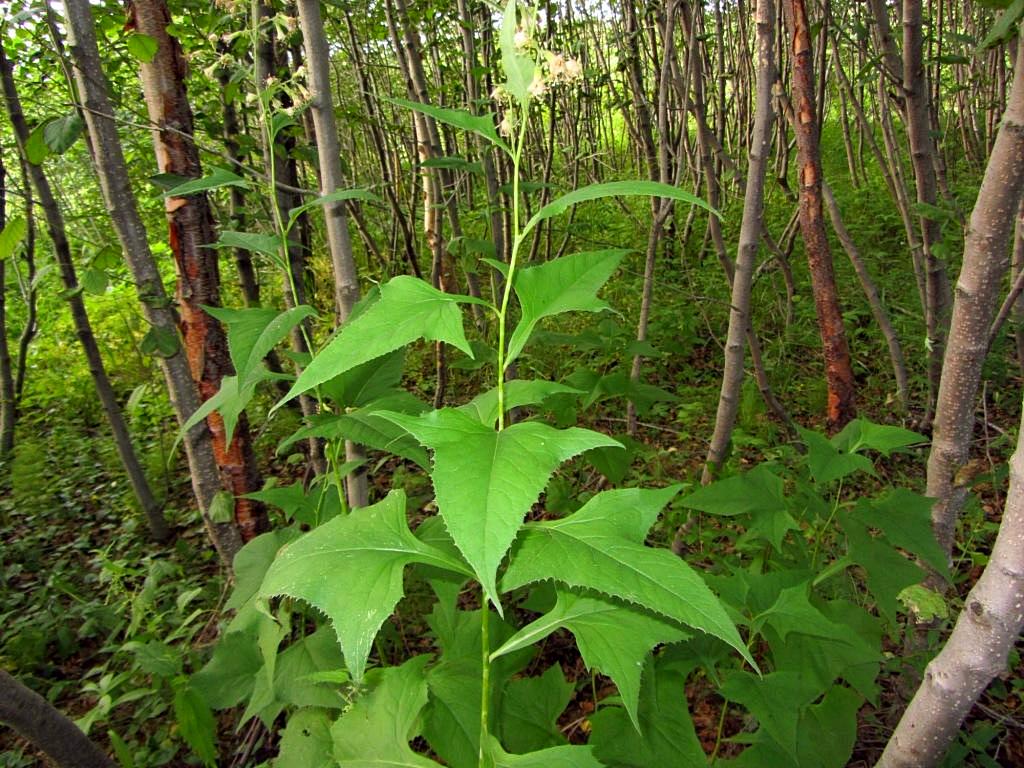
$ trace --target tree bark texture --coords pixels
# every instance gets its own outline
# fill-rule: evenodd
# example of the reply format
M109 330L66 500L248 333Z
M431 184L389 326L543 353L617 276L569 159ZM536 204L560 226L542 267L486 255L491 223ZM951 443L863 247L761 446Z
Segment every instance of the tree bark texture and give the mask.
M936 500L932 515L933 530L947 554L951 553L957 518L969 489L957 483L957 472L969 459L978 389L982 368L988 349L988 334L999 299L1000 287L1009 265L1010 240L1024 188L1024 67L1017 67L1008 102L969 222L965 240L962 268L956 284L949 338L943 365L936 407L932 445L927 467L927 495ZM1024 50L1022 41L1017 50Z
M756 102L744 197L744 205L732 286L729 323L725 347L725 364L713 435L707 456L702 482L710 482L716 470L726 457L738 409L744 373L745 341L750 324L752 279L763 226L764 180L770 150L773 120L772 89L776 79L773 21L776 13L773 0L757 0L755 14L757 46Z
M855 386L850 357L835 280L832 258L823 219L822 182L818 126L815 107L815 86L810 31L804 0L787 0L791 33L792 88L799 169L799 219L808 261L825 362L825 374L828 392L827 411L827 427L831 432L840 429L855 417Z
M952 742L956 739L960 725L991 680L1006 669L1007 657L1024 627L1024 428L1022 424L1015 453L1010 461L1010 485L997 538L985 570L967 596L953 631L942 650L926 667L924 679L898 724L878 764L878 768L928 768L939 764Z
M41 696L21 683L5 671L0 668L0 722L8 725L46 754L61 768L114 768L116 764L67 717Z
M138 209L116 127L98 52L94 23L88 0L66 0L65 7L74 75L83 104L86 127L92 141L100 186L115 231L122 246L143 312L149 324L163 334L177 336L177 319L149 245L146 230ZM214 454L211 431L201 423L188 432L183 439L194 493L209 534L225 565L229 567L242 542L239 531L233 523L212 523L207 514L216 495L222 488L221 477ZM173 354L159 357L172 406L179 424L184 424L200 406L199 395L185 354L180 349Z
M220 279L216 250L207 247L217 241L208 199L204 192L184 197L167 197L165 207L169 229L169 243L178 271L177 298L185 353L202 402L217 394L223 377L234 373L229 357L226 336L220 323L203 310L202 306L220 306ZM127 5L127 26L156 40L158 49L151 61L141 63L142 81L159 171L190 179L203 176L198 151L193 140L193 119L185 88L186 63L179 42L166 31L171 19L165 0L130 0ZM249 541L268 527L266 512L260 503L243 496L260 488L261 480L250 441L247 421L242 413L230 443L220 414L212 413L206 420L212 435L212 446L224 487L235 495L235 519L244 541Z
M131 435L103 363L101 354L89 320L75 270L63 218L42 167L28 162L26 148L30 132L19 98L14 79L13 66L0 45L0 81L8 113L20 154L25 158L31 183L35 188L46 219L55 258L67 295L67 299L76 333L84 351L97 394L111 430L117 451L139 505L148 522L152 537L158 541L166 541L171 535L161 509L152 492L131 440Z

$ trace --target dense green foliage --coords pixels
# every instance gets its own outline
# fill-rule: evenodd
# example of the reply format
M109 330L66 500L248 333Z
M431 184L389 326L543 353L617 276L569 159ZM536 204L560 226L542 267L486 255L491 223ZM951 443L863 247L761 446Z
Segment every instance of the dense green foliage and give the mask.
M302 74L259 84L250 72L261 34L238 8L177 9L172 26L193 61L189 87L207 170L201 179L154 177L151 148L135 103L137 66L156 54L152 38L123 29L113 9L96 7L124 141L153 248L168 286L175 282L162 219L165 199L209 193L218 219L224 306L207 309L225 328L234 374L179 428L157 367L181 345L145 323L92 177L80 116L68 106L66 81L44 68L48 34L40 7L0 17L34 128L28 161L47 167L66 213L87 306L146 473L178 535L173 544L153 548L97 408L42 231L36 233L36 276L20 272L29 241L9 127L0 125L0 152L9 172L7 225L0 231L9 336L27 324L29 293L37 290L41 331L29 349L14 450L0 459L0 663L47 696L127 767L174 765L552 767L736 765L838 768L877 759L906 681L919 676L988 556L1012 440L1000 427L1020 415L1010 333L998 336L985 370L984 459L962 478L974 490L951 566L931 532L931 501L920 494L928 440L914 411L898 411L884 344L847 263L836 261L863 416L826 436L818 332L800 241L762 263L754 284L753 317L775 393L788 407L794 426L771 417L751 376L744 381L730 455L712 484L698 483L718 394L730 294L709 241L687 222L719 217L727 242L735 244L742 216L742 185L721 170L726 195L715 211L695 171L690 188L631 179L642 165L626 124L625 44L615 66L588 62L581 81L551 72L556 41L593 55L619 44L599 16L560 25L508 0L478 76L503 83L494 96L457 110L410 101L387 61L384 10L324 3L339 66L353 65L345 24L374 63L379 99L342 72L334 73L349 188L281 211L272 175L254 160L264 136L315 178L316 150L303 124ZM181 436L216 411L231 442L245 414L267 482L248 496L270 508L271 529L244 544L229 573L217 562L191 495ZM823 167L905 344L925 335L903 233L882 173L869 163L850 178L837 96L823 111ZM415 202L423 169L449 170L464 232L442 246L457 287L408 274L385 184ZM946 764L996 765L1023 750L1010 712L1019 700L1021 680L999 680L964 729ZM334 329L321 209L340 200L364 217L355 251L367 292L345 323ZM963 217L977 193L979 167L960 155L941 207L915 214L942 219L944 257L955 276ZM652 198L677 205L661 247L648 326L636 339ZM396 178L378 180L363 95L392 123ZM506 253L496 252L482 160L492 150L504 175ZM462 76L454 22L427 34L437 83ZM407 129L414 113L437 120L448 154L419 160ZM766 192L765 229L786 232L793 202L784 182ZM251 257L263 288L257 306L235 289L231 256ZM230 138L246 167L226 168L222 104L242 107L244 131ZM0 766L35 765L33 748L0 733ZM977 52L1010 41L1016 3L1001 17ZM573 103L600 124L566 146ZM346 481L368 476L371 504L350 510ZM927 391L925 354L907 356L914 393ZM292 17L282 12L268 24L287 44L299 45ZM454 10L423 3L407 10L418 27ZM289 238L300 238L309 254L297 279L290 267ZM234 502L226 493L207 511L215 523L231 522ZM310 471L309 439L324 445L326 472ZM438 349L447 353L447 388L437 393ZM346 462L345 441L365 447L365 457ZM234 190L244 192L246 211L228 210ZM298 395L315 400L317 414L300 414ZM935 620L915 645L913 621ZM642 379L629 371L634 355L646 360ZM432 243L415 244L428 271ZM308 351L284 349L298 335Z

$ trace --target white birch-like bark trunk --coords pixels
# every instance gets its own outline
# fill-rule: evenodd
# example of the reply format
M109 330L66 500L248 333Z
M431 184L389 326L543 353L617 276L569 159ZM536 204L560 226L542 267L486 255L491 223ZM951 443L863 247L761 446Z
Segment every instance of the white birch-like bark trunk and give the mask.
M773 0L757 0L755 19L758 43L757 94L742 218L731 296L730 316L725 348L725 364L715 426L701 482L710 482L717 467L724 461L735 422L744 373L745 342L750 324L750 302L753 273L762 230L764 199L764 178L770 150L774 115L772 107L772 87L776 79L773 23L776 14Z
M968 460L982 366L988 350L988 334L996 310L1001 285L1009 266L1009 244L1024 187L1024 67L1018 67L998 134L966 232L962 270L956 284L951 325L937 399L932 448L928 460L927 495L937 500L932 514L933 530L947 554L951 552L957 518L968 489L955 481L958 471Z

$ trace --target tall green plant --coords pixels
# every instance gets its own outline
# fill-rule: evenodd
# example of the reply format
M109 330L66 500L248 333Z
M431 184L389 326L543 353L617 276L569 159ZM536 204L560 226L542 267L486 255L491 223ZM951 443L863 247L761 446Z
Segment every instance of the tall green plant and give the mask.
M501 24L504 114L497 129L496 118L409 102L401 104L481 137L510 158L512 169L512 243L509 263L488 262L504 277L495 302L441 292L422 280L402 275L381 286L378 297L347 322L300 374L285 399L314 390L349 412L326 418L301 433L352 439L374 447L404 446L404 456L427 447L438 515L409 530L404 492L395 489L375 505L338 515L300 536L279 531L251 542L236 562L239 584L231 605L239 609L224 645L255 647L242 671L256 678L246 713L272 720L285 703L303 706L293 678L281 678L277 651L296 605L281 600L270 621L272 599L286 596L310 605L328 617L342 651L356 701L346 708L336 689L292 717L304 726L285 733L280 764L437 766L408 745L417 732L452 766L598 766L591 747L568 746L553 724L572 693L556 665L537 678L513 679L535 653L535 645L561 626L572 631L588 666L609 676L618 687L630 721L639 734L641 673L651 648L703 633L724 641L753 665L753 659L725 609L696 572L669 551L645 546L647 533L679 488L606 490L567 518L524 522L554 472L564 462L589 450L619 446L606 435L578 427L559 429L537 421L508 424L508 411L569 389L541 381L506 381L509 370L542 319L568 312L598 312L608 307L597 295L627 251L582 252L537 265L522 265L522 247L535 226L581 202L618 195L653 195L708 207L693 195L668 185L637 181L588 186L559 197L526 220L521 209L521 166L531 106L548 88L578 77L579 66L534 44L535 11L509 0ZM463 327L463 305L480 304L493 314L497 331L495 385L462 407L426 411L397 396L394 360L401 347L420 339L443 341L473 355ZM438 600L429 619L440 649L436 658L421 654L396 667L366 670L376 636L399 602L409 567L433 588ZM548 594L556 586L543 617L516 631L512 606L527 593ZM242 655L216 655L196 683L213 690L229 668L237 678ZM346 676L309 658L306 681L335 683ZM468 582L475 582L478 610L461 610L457 598ZM249 360L263 347L250 341L236 354ZM277 334L248 332L235 338L280 338ZM352 393L373 391L357 401Z

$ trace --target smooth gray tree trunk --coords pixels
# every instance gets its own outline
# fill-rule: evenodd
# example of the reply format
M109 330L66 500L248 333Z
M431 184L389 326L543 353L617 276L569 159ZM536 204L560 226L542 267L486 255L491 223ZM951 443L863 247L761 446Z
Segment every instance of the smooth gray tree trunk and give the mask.
M319 0L297 0L297 7L303 36L311 99L310 109L315 129L322 195L328 195L345 187L340 161L340 149L330 87L329 48L324 33ZM334 295L339 325L345 322L360 296L359 282L350 239L345 203L340 201L323 205L326 222L326 237L334 273ZM351 508L365 506L368 502L368 492L365 472L360 468L346 479L348 501ZM345 442L345 453L347 461L359 461L366 457L361 447L350 441Z
M776 13L773 0L757 0L755 18L758 46L754 123L749 154L743 213L732 285L729 323L725 347L725 363L715 425L701 482L709 482L727 454L737 413L744 374L745 342L750 325L752 280L763 226L764 182L770 148L773 121L772 88L776 79L773 25Z

